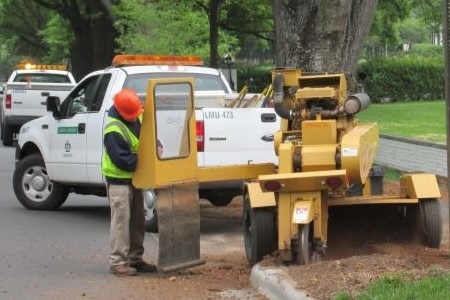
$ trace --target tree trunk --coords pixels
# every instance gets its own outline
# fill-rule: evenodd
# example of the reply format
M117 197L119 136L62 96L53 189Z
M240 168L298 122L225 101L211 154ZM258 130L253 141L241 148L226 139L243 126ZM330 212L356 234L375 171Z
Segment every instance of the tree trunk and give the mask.
M209 5L209 9L207 13L208 14L208 18L210 25L209 29L210 33L210 66L215 68L219 68L219 55L218 51L219 39L219 17L220 7L222 3L222 0L210 0Z
M350 76L355 73L359 56L364 44L365 39L369 32L376 6L378 0L336 0L308 1L286 0L273 0L276 40L276 66L281 67L296 67L305 72L337 72L344 73Z
M73 73L76 78L80 79L85 75L95 70L101 69L111 65L115 52L115 43L114 41L117 36L117 33L110 18L100 18L87 22L84 20L73 20L72 25L75 36L75 41L70 48L70 55Z

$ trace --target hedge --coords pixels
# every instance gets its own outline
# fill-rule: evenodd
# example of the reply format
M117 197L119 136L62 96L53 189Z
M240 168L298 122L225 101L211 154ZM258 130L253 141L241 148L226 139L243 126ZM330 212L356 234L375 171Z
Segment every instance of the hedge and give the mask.
M249 92L254 93L261 93L264 89L266 87L271 83L271 74L272 68L267 66L263 66L259 67L251 67L239 68L239 66L237 70L238 82L238 91L240 91L244 85L250 83L250 88Z
M402 57L400 58L394 58L374 59L366 62L360 63L357 70L358 74L365 74L366 78L362 83L364 88L364 92L371 96L372 102L384 102L428 100L441 100L445 97L444 93L445 89L444 85L445 79L444 60L440 58L408 57Z

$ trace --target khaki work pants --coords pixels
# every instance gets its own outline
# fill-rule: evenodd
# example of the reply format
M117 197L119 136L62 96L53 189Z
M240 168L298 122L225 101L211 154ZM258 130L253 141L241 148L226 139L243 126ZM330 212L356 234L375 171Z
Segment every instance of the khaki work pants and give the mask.
M132 185L120 185L108 184L107 189L108 198L110 203L111 213L110 238L111 244L111 251L109 259L111 265L130 264L143 260L144 246L143 246L145 234L145 222L143 198L142 191L133 187Z

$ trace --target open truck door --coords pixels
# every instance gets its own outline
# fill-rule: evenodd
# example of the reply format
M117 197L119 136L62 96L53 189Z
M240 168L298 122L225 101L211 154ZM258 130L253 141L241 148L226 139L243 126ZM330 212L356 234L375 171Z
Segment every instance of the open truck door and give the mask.
M205 263L200 258L200 223L198 189L198 173L195 126L195 116L193 92L193 78L179 78L177 79L155 79L149 80L145 105L138 152L138 165L133 180L133 186L142 189L156 189L158 193L156 207L158 217L159 239L158 272L162 274L199 265ZM158 155L158 145L163 136L166 142L163 146L163 153Z

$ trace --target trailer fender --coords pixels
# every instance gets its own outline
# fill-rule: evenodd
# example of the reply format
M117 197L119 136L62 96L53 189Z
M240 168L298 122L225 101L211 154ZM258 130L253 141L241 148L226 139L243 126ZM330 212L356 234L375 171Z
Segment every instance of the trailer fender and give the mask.
M248 195L250 202L250 204L252 208L276 206L275 195L273 192L263 192L259 183L257 182L249 182L247 183L246 184L246 192Z
M407 196L410 198L422 199L431 198L440 198L441 196L440 190L437 181L435 174L423 173L419 174L407 174L402 177L401 183L402 188L404 188Z

